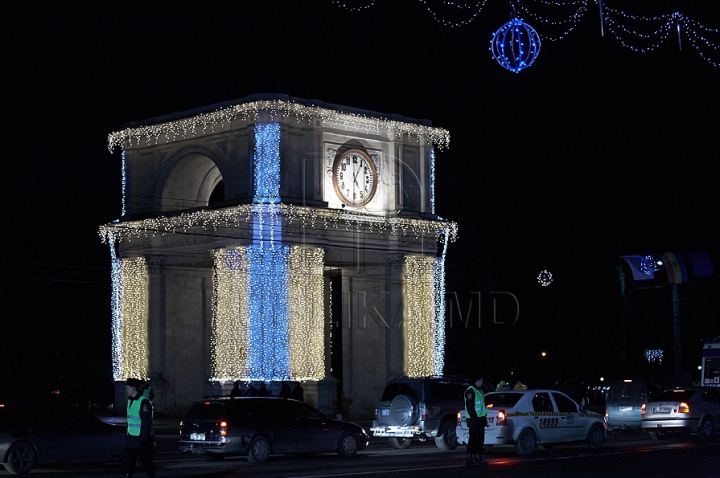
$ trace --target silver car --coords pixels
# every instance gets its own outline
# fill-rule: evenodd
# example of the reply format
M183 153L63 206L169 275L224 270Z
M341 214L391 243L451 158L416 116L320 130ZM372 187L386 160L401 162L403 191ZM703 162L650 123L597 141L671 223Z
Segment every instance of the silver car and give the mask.
M708 438L716 431L720 430L720 389L713 387L705 387L696 389L679 389L667 390L642 406L642 415L641 426L654 439L667 433L682 432L696 434L702 439Z
M487 409L487 425L485 429L485 446L506 445L514 445L516 452L521 455L530 455L538 445L548 448L557 443L585 441L590 449L598 449L602 445L607 433L605 420L602 415L586 410L565 394L555 390L509 390L485 394L485 402ZM456 435L459 444L467 444L469 436L464 410L460 410L457 415Z

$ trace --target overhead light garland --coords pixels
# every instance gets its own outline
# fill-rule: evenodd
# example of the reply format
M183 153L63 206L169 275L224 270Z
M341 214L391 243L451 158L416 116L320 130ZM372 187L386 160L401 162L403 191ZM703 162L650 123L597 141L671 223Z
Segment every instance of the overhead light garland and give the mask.
M678 12L650 16L627 12L607 5L608 0L513 0L511 4L534 21L540 22L542 27L539 33L543 40L556 41L566 38L586 16L593 3L599 10L601 35L605 36L605 27L625 47L633 51L643 53L658 49L673 35L677 36L678 48L682 50L682 37L686 38L702 59L714 66L720 66L720 28L708 26L684 13ZM466 26L475 20L486 5L487 0L474 2L457 2L420 0L435 21L445 26L454 27ZM375 2L361 2L355 7L348 4L353 2L332 0L338 7L351 11L365 10L374 6ZM460 20L451 19L461 16Z
M433 144L442 149L449 147L450 137L448 130L440 128L335 110L312 105L308 106L293 101L277 100L264 100L244 103L178 120L134 128L129 128L108 134L108 148L111 152L117 147L125 148L133 145L152 145L213 133L237 120L249 121L257 121L262 113L279 120L293 117L298 123L319 120L323 125L332 124L356 131L362 131L369 134L384 134L396 136L407 135L411 138L421 138L429 144Z

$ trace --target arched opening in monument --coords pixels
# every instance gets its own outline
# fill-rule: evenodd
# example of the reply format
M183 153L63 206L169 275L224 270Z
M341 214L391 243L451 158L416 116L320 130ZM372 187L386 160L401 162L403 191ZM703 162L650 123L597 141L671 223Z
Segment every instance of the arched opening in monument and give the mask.
M206 207L213 201L219 202L224 200L224 184L220 186L223 182L221 173L216 164L207 156L197 153L190 153L178 159L173 166L165 181L162 193L162 212L166 212L201 207ZM217 200L221 194L223 199Z
M210 195L208 202L210 206L216 205L225 201L225 192L224 181L220 180L215 187Z

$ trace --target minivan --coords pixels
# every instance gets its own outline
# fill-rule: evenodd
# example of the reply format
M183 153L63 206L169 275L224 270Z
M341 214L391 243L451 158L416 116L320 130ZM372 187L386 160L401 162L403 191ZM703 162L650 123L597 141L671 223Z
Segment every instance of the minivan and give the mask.
M641 428L641 415L642 405L651 400L663 391L680 385L679 382L668 380L660 380L648 378L616 380L611 383L606 396L606 409L605 414L609 431L617 429L622 430L628 428Z
M244 456L252 463L263 463L273 454L334 452L343 457L351 457L368 445L369 436L361 426L353 423L332 419L313 407L297 400L277 397L221 397L199 400L193 403L181 423L179 447L181 451L205 455L208 459L219 460L227 456Z

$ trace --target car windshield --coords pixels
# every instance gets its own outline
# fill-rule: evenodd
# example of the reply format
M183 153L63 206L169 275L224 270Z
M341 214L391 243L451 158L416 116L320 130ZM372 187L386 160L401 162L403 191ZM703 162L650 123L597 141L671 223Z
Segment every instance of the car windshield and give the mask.
M486 407L490 408L507 407L514 407L524 394L516 392L505 392L499 393L490 393L485 396L485 401Z
M693 389L685 389L683 390L668 390L662 393L655 397L653 401L685 401L689 400L691 396L695 394L697 390Z

